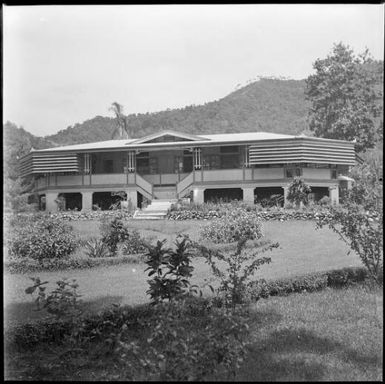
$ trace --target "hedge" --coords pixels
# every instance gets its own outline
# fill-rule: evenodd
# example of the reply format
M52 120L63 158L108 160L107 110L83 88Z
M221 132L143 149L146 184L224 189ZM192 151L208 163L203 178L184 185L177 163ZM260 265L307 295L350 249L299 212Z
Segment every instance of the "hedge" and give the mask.
M366 281L369 277L366 268L362 267L348 267L340 269L321 272L317 272L305 275L271 281L258 281L253 288L255 289L254 294L256 298L261 297L266 298L270 296L285 296L292 293L311 292L322 290L328 287L337 288L347 287L359 283Z
M72 270L73 269L85 269L100 266L107 266L123 264L139 263L143 261L143 254L138 254L136 255L131 255L116 257L94 258L74 259L76 258L62 259L55 259L39 262L31 259L9 260L4 262L4 269L10 273L25 273L47 271Z
M15 215L6 215L7 219L13 216L21 217L26 217L34 215L37 216L46 216L55 219L60 219L68 221L96 220L109 219L117 218L120 219L128 219L133 217L133 212L125 210L110 210L106 211L64 211L52 213L43 212L27 213L19 213Z
M290 211L282 209L283 210L259 211L255 211L255 215L262 220L266 221L271 220L281 221L294 220L316 220L321 219L330 214L326 211L295 211L297 210ZM206 212L190 210L182 210L180 211L172 211L166 216L170 220L210 220L222 217L227 214L227 211L210 211Z

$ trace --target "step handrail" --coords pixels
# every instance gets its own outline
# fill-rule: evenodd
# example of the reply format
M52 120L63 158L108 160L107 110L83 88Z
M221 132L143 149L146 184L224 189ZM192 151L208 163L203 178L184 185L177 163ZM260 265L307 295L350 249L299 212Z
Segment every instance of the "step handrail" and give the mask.
M178 183L176 186L177 193L178 197L188 188L193 184L194 178L193 172L191 172L191 173Z
M146 180L141 176L137 173L136 172L135 181L136 185L144 191L151 196L151 200L153 197L153 184L152 184Z

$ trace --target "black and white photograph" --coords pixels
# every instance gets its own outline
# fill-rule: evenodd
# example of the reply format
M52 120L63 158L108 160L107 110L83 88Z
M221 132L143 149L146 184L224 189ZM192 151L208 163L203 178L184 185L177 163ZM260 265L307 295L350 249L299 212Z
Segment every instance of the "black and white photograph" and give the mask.
M4 381L313 381L383 381L383 159L384 3L361 4L238 4L2 5L3 187L3 273Z

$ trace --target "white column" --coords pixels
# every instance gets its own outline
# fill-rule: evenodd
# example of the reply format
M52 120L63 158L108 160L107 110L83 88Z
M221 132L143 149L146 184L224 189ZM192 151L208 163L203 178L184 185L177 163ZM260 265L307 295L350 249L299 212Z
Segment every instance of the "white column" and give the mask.
M194 203L196 203L201 204L199 203L204 203L204 189L200 188L194 188L193 193L193 199Z
M329 187L329 195L331 202L332 205L339 205L339 191L338 186L333 186Z
M196 169L201 169L202 164L201 155L201 148L193 148L193 168Z
M82 211L91 210L92 210L92 204L93 192L91 191L85 191L80 193L82 193Z
M128 207L132 206L135 210L138 206L137 197L137 193L136 189L128 189L130 190L126 190L127 196Z
M49 212L57 212L58 210L58 206L56 202L55 203L56 198L57 200L58 194L57 192L47 192L46 195L46 211Z
M251 187L247 188L242 188L243 190L243 201L249 203L254 204L254 188L250 188Z

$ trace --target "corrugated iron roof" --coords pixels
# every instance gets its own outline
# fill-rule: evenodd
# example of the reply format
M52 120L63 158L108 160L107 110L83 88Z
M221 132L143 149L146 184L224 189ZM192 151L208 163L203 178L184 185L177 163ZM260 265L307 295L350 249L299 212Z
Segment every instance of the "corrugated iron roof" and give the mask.
M124 150L128 148L153 147L160 147L177 145L181 144L185 146L188 142L184 141L167 142L159 143L146 143L146 138L151 139L155 136L154 135L148 135L148 136L141 138L117 140L112 140L63 146L50 148L36 151L37 152L79 151L92 150L103 150L120 149ZM224 143L251 142L269 140L276 140L302 138L306 138L307 137L302 135L298 136L283 134L279 134L267 132L246 132L244 133L236 133L200 135L195 137L198 141L193 141L194 145L214 143L215 144ZM345 141L308 137L308 139L335 142L349 142ZM171 133L179 134L178 132L170 131L165 131L156 136L157 137ZM180 133L181 138L187 135L183 133ZM202 138L201 142L198 138Z

